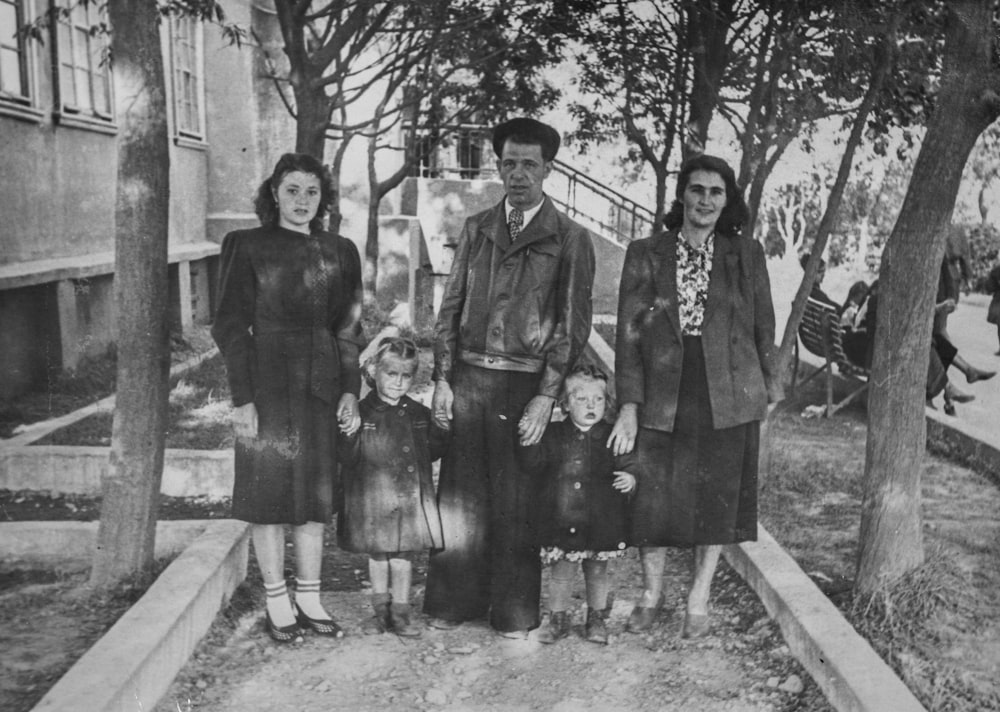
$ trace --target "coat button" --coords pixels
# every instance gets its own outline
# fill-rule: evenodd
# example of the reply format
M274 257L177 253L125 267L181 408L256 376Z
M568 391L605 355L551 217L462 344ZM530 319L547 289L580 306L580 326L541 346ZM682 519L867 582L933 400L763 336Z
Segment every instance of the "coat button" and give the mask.
M576 529L575 527L570 527L569 531L571 534L575 534L577 530Z
M581 489L581 482L578 481L574 483L574 489L578 489L577 490Z
M492 333L497 336L500 335L501 331L499 327L497 327L492 330Z
M577 433L577 434L576 438L579 440L583 440L585 436L584 433Z
M413 465L409 465L408 467L407 465L407 471L412 473L415 469Z
M626 547L626 543L624 542L619 542L617 546L618 549L620 550L624 550Z
M404 445L402 449L404 453L408 453L410 452L410 448L408 445Z
M488 363L494 363L495 359L493 357L489 357L487 360Z

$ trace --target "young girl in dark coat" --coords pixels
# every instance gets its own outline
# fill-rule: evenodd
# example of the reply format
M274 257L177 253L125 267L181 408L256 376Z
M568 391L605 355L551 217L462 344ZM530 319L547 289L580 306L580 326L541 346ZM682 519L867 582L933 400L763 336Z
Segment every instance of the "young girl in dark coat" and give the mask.
M443 537L432 477L432 462L442 456L448 444L449 432L435 425L428 408L407 396L418 366L418 349L412 340L391 336L382 340L365 366L365 380L373 388L360 403L361 429L346 439L343 456L345 501L338 532L340 546L349 551L368 554L374 616L364 625L367 632L380 633L388 630L407 637L419 636L420 630L410 619L411 610L409 599L412 574L411 556L416 552L443 547Z
M569 607L576 564L581 561L585 579L587 600L586 639L598 643L607 643L606 622L609 610L608 560L625 556L627 524L627 495L635 489L636 477L625 470L635 469L631 455L615 457L606 445L612 426L604 421L607 398L607 376L598 369L584 365L575 367L565 379L563 408L568 411L569 419L549 425L539 445L519 448L519 459L523 467L540 478L538 520L542 562L551 566L549 586L549 616L537 633L539 642L552 643L568 635L571 625Z

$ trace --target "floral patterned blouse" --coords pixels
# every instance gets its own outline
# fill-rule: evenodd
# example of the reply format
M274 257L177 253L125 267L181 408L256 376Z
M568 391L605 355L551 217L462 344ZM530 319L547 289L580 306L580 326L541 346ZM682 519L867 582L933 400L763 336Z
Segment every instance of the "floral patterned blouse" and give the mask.
M712 267L714 240L712 232L700 248L693 247L679 234L677 241L677 275L679 315L683 335L697 336L701 334L705 308L708 296L709 279Z

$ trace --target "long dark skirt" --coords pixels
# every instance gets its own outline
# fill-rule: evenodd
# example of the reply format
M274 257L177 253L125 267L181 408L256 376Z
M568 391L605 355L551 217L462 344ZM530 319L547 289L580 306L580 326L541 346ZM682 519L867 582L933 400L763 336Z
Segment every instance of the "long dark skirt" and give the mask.
M238 440L235 446L235 470L232 510L234 518L258 524L285 524L300 525L310 521L329 523L342 498L337 463L336 440L337 434L336 403L329 403L312 395L309 390L310 344L307 336L266 337L265 348L257 348L258 372L268 375L259 379L254 392L259 421L258 438L251 440Z
M637 546L682 546L724 544L756 540L759 425L757 421L722 429L713 429L706 374L700 337L685 336L681 383L674 432L641 428L637 441L640 469L638 487L633 498L630 544Z

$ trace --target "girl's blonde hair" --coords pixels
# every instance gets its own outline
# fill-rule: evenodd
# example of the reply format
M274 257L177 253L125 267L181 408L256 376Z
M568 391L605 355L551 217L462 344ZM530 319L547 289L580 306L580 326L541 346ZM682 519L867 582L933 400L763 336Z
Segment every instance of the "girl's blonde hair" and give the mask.
M416 371L418 366L419 350L415 342L411 339L398 336L387 336L380 340L377 347L365 361L363 369L365 381L369 387L374 388L375 382L372 374L374 370L388 353L401 359L415 362L412 370Z

